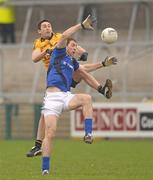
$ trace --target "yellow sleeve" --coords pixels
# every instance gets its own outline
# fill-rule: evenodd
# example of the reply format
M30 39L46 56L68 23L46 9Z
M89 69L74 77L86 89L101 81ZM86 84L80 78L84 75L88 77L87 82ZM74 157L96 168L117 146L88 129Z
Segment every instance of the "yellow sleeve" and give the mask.
M41 46L39 38L38 40L37 38L34 42L33 46L33 50L37 49L41 49Z

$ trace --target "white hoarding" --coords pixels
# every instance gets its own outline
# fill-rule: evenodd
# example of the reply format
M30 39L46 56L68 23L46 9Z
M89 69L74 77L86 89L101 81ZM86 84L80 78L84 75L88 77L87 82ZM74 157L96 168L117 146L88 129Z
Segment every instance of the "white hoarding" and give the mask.
M95 137L153 137L153 103L94 103L93 106L93 133ZM81 108L71 112L71 136L74 137L80 137L84 136L84 119Z

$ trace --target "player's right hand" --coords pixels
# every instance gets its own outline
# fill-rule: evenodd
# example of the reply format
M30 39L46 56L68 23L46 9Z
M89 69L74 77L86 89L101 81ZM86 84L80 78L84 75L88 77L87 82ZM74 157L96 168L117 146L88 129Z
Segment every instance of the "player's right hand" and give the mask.
M96 20L97 22L96 17L91 17L93 16L89 15L88 16L81 24L82 28L85 29L90 30L94 30L93 26L96 22Z
M88 54L89 53L86 52L82 53L82 54L78 60L79 61L87 61L88 55Z
M112 65L116 65L117 63L117 58L115 57L109 57L107 56L102 62L102 64L104 67Z

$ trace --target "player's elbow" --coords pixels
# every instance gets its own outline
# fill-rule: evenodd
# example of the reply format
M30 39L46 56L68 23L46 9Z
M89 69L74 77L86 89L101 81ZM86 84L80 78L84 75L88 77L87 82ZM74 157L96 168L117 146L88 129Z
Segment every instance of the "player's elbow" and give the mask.
M32 57L32 60L35 64L37 61L37 59Z
M37 56L32 56L32 60L35 64L36 63L41 60L39 59L41 58L35 57Z
M88 72L88 68L84 65L82 65L82 70Z

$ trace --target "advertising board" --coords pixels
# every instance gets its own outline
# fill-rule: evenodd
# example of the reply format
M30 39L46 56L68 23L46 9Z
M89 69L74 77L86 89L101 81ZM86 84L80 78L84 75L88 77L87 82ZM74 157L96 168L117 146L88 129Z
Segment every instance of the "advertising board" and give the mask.
M94 103L93 106L93 133L95 137L153 137L153 103ZM71 112L71 136L76 137L82 137L84 134L84 119L81 108Z

